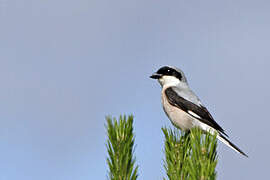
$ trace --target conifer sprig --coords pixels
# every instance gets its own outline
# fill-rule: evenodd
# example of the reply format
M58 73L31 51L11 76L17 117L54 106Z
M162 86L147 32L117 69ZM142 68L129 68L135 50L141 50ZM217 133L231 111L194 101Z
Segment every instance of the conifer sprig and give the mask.
M188 170L187 168L188 164L188 160L190 145L189 135L187 133L183 132L180 133L177 129L171 130L173 129L162 128L162 130L165 136L165 156L164 167L166 171L168 179L171 180L177 180L186 179L188 176Z
M191 129L192 130L188 133L183 132L179 133L179 130L173 130L165 128L162 128L163 132L165 136L165 164L164 166L166 170L167 176L169 180L206 180L212 180L216 179L216 173L215 168L217 164L217 152L216 154L217 142L216 135L214 136L210 135L210 133L205 133L201 130L197 128Z
M138 166L135 166L134 148L134 144L133 121L133 116L131 115L127 117L125 116L120 116L119 121L116 120L116 118L106 117L107 123L106 127L107 129L107 134L108 138L107 143L107 149L109 156L107 159L107 163L109 167L109 172L108 179L113 180L136 180L138 176Z
M216 150L217 146L217 142L216 135L210 135L210 133L206 133L197 128L191 129L189 133L181 132L177 129L162 128L165 138L165 156L164 165L168 180L215 180L217 175L215 170L217 163L217 154ZM134 148L133 116L120 116L118 121L114 118L106 117L107 123L106 125L108 138L106 146L108 153L107 161L109 168L108 179L113 180L136 180L138 176L138 166L135 165Z

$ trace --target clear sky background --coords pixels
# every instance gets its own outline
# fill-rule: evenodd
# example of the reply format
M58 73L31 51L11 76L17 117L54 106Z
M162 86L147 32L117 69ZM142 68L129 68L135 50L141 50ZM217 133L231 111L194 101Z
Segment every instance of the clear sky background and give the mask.
M254 1L244 0L213 1L175 0L168 1L154 0L41 0L0 0L0 180L79 180L106 179L107 171L105 142L106 144L105 115L118 116L122 113L135 114L136 152L140 180L162 179L165 175L163 168L163 137L161 126L172 126L163 111L160 102L160 85L148 77L162 65L173 65L182 69L186 74L190 85L210 111L218 123L226 130L232 141L251 157L245 158L219 142L218 148L219 160L217 171L219 180L237 179L269 179L270 143L269 139L270 63L270 2L261 0Z

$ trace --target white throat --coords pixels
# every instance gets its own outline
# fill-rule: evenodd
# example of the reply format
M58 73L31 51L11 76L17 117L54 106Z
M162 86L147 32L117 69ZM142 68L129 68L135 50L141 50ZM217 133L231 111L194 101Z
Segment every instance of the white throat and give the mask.
M163 88L164 86L168 87L173 86L178 86L181 82L180 80L173 76L165 76L167 75L163 76L158 80L160 84Z

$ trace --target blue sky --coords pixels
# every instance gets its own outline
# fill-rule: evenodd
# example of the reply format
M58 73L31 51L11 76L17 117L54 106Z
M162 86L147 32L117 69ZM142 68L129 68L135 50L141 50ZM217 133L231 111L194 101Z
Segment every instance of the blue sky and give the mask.
M266 179L268 175L269 150L270 146L268 131L269 122L268 111L269 103L270 31L270 3L266 1L199 1L121 0L79 0L75 1L53 0L42 1L38 0L0 0L0 153L0 180L69 180L106 179L107 170L105 145L106 141L105 120L106 115L118 116L123 113L135 115L136 155L139 166L139 179L161 179L165 174L163 167L163 138L161 126L172 126L163 111L160 102L160 88L158 83L148 77L162 65L173 65L183 69L192 88L208 108L216 120L226 131L233 141L251 157L246 159L220 143L218 148L219 162L217 169L219 179Z

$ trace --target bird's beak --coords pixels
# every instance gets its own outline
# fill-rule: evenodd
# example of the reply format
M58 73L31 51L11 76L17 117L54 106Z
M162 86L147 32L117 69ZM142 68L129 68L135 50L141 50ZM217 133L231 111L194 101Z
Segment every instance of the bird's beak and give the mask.
M154 79L158 79L162 77L162 75L157 73L155 73L151 75L150 78Z

